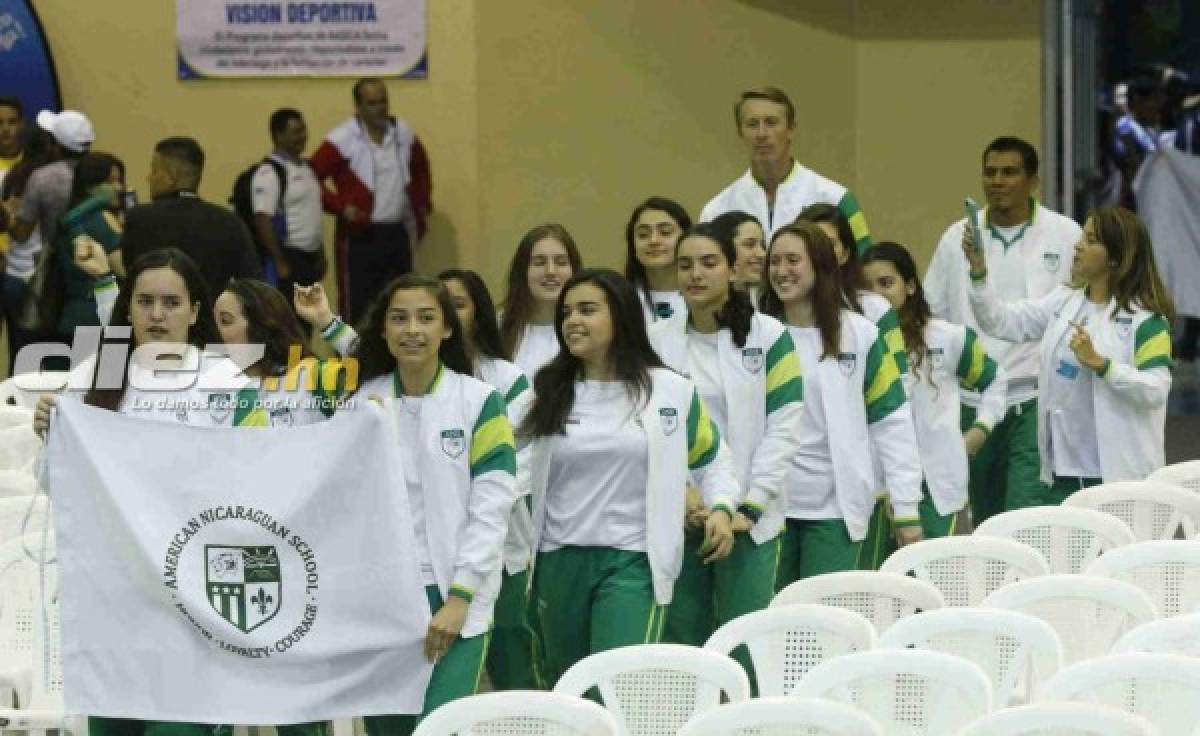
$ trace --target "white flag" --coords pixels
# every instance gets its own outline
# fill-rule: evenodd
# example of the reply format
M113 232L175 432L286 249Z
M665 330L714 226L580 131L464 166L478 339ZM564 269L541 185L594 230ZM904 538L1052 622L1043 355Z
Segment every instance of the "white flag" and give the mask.
M1181 152L1170 146L1163 146L1143 163L1133 184L1137 199L1139 213L1145 222L1152 241L1158 271L1174 300L1177 313L1184 316L1200 317L1200 290L1196 287L1200 278L1200 157Z
M68 713L190 722L283 724L365 715L419 713L431 671L421 646L431 617L421 581L393 423L378 409L342 413L329 421L292 429L204 429L130 418L72 401L61 401L48 441L49 488L55 505L60 572L64 694Z

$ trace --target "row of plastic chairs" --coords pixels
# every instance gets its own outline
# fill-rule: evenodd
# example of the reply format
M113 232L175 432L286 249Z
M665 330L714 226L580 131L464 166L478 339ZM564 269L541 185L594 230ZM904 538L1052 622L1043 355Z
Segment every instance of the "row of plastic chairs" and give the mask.
M805 675L791 697L751 700L747 677L735 661L714 652L676 645L644 645L611 650L586 658L567 671L552 693L507 692L462 699L433 712L419 727L415 736L448 736L452 734L522 734L662 736L767 736L771 734L808 734L812 736L902 735L907 736L1026 736L1054 734L1081 736L1183 736L1196 733L1200 718L1200 661L1176 655L1128 654L1079 663L1054 674L1037 704L993 711L991 685L981 669L965 659L937 652L910 650L877 650L846 655L820 664ZM591 690L599 691L603 709L580 699Z

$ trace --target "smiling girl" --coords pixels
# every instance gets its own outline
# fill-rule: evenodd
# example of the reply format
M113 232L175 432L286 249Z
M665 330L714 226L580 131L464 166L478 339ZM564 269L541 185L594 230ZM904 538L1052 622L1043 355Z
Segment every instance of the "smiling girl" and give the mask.
M786 322L805 370L804 416L797 433L801 441L787 480L786 528L777 587L782 588L796 580L822 573L858 568L875 502L875 488L889 488L897 536L903 545L922 538L918 510L921 476L912 418L897 365L878 327L846 307L833 245L822 229L813 223L802 223L782 228L773 238L768 253L765 290L760 306L762 311ZM874 466L882 467L883 478L876 478Z
M675 267L676 245L682 233L691 226L691 220L685 209L675 201L657 196L648 199L635 208L625 229L626 251L625 277L642 295L644 317L647 324L668 318L684 305L678 289Z
M699 487L706 510L704 553L712 562L728 555L734 543L731 523L738 486L717 430L692 382L663 367L647 339L638 292L614 270L587 269L569 279L558 302L557 336L562 350L534 381L535 402L519 433L531 442L531 486L537 555L534 588L544 640L549 681L553 683L571 665L590 654L621 646L658 641L683 560L685 497L689 479Z
M500 327L502 345L505 352L530 380L558 353L559 347L555 336L554 309L564 283L583 266L575 241L562 225L546 224L531 229L521 240L513 257L508 277L508 292L504 301L504 311Z

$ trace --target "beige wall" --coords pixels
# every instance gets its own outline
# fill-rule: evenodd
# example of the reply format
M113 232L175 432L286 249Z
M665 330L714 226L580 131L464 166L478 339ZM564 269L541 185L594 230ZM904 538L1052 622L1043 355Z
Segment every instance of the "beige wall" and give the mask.
M977 155L985 140L1004 131L1040 140L1039 0L693 0L686 4L657 0L429 0L430 79L390 82L394 112L411 121L429 148L434 165L436 217L417 261L428 271L456 262L482 270L497 291L516 239L533 224L558 219L575 232L591 265L622 265L622 228L632 205L649 194L673 195L694 211L744 168L744 155L731 123L730 101L746 86L768 83L790 90L801 108L796 155L808 165L856 189L875 233L927 250L946 223L958 214L962 194L978 190ZM201 194L224 202L236 173L268 148L265 119L276 106L296 106L308 116L312 143L351 112L348 80L177 80L174 74L174 2L37 0L55 56L67 105L88 111L99 130L97 147L123 156L144 199L146 166L154 140L173 133L196 136L211 158Z
M1041 148L1041 0L978 0L971 2L896 2L892 0L858 0L856 43L857 156L855 186L876 239L896 240L910 247L920 263L926 263L947 224L963 216L963 198L969 194L982 202L980 175L981 151L991 139L1004 134L1018 135ZM930 5L938 5L938 13L926 12Z

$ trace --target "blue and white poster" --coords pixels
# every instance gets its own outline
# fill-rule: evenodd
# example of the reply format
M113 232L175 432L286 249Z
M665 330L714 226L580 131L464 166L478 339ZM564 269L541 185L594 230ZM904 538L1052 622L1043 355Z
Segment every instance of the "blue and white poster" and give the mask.
M355 2L235 2L216 0L176 0L178 75L180 79L244 77L427 77L426 35L426 0L366 0Z
M62 105L57 79L51 55L36 13L27 0L0 0L0 94L17 97L23 104L27 117L33 117L41 109L61 110Z

